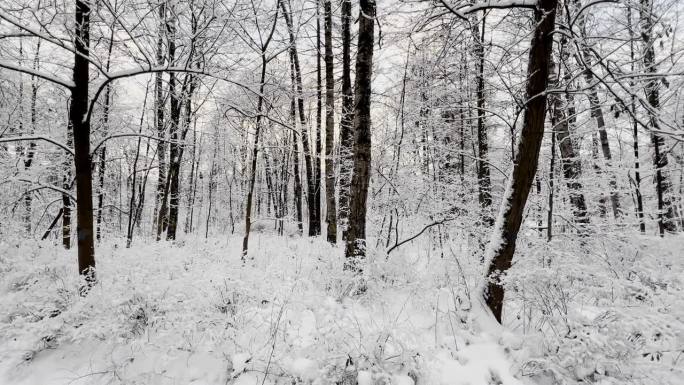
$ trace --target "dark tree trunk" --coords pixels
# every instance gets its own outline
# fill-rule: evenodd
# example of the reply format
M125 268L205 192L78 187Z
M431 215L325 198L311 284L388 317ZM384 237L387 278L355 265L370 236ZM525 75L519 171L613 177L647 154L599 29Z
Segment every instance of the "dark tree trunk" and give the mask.
M350 195L349 227L346 242L345 254L346 260L345 269L358 272L362 270L360 259L365 258L366 248L366 222L367 198L370 179L371 161L371 88L374 42L374 29L376 10L376 4L374 0L360 0L358 47L356 69L353 131L355 135L354 148L354 164Z
M480 32L478 27L478 23L473 23L472 35L475 41L475 54L478 64L476 78L477 118L478 156L477 165L478 187L478 200L482 210L483 222L488 226L492 226L494 221L490 211L492 206L490 172L488 160L488 137L487 130L485 126L485 84L484 75L485 53L484 47L485 27L485 16L482 19L482 31Z
M177 76L175 72L169 73L169 97L170 101L169 130L169 161L166 179L164 183L157 227L157 241L161 240L163 232L168 232L170 213L170 204L173 180L177 181L174 177L176 162L178 160L180 148L179 139L179 128L181 108L181 96L183 92L177 90ZM167 19L166 24L168 35L168 58L170 67L175 65L176 43L176 20L171 19ZM174 13L173 7L170 12ZM173 236L175 238L175 228ZM177 205L177 196L176 198L176 207Z
M316 34L317 48L316 60L317 64L317 99L316 120L315 147L313 156L314 166L314 193L313 206L315 213L316 220L314 223L314 228L309 230L311 235L316 236L321 235L321 182L322 168L321 164L322 144L321 138L322 124L322 76L321 53L321 37L320 14L320 2L318 2L316 9L317 16L316 20L317 24Z
M332 17L331 0L326 0L324 4L325 22L325 62L326 84L326 122L325 157L326 179L326 212L327 234L327 241L331 243L335 244L337 240L337 212L335 194L335 173L333 159L334 133L334 77L333 58L332 35Z
M636 213L639 223L639 229L643 234L645 231L644 212L643 205L643 199L640 186L641 182L640 167L639 152L638 123L636 117L636 98L633 93L631 96L632 123L633 145L633 150L635 161L635 175L634 180L636 200ZM627 26L630 38L630 52L631 72L634 72L635 68L635 57L634 40L632 22L631 7L627 7ZM633 80L629 83L632 88L636 87L636 82Z
M486 278L487 282L484 297L487 305L497 321L501 322L504 297L504 288L500 280L512 264L518 234L522 221L525 205L532 185L538 162L539 153L543 137L546 108L546 93L553 42L553 34L558 0L540 0L535 11L535 28L530 48L527 74L526 95L527 101L519 140L512 173L507 191L502 203L501 211L489 249L491 256Z
M354 138L353 126L354 100L351 79L351 27L350 27L352 19L351 10L351 0L342 0L341 11L342 35L342 105L340 127L340 140L339 203L339 220L343 235L343 239L346 239L346 232L348 227L349 207L349 194L353 167L352 154L353 156Z
M299 141L299 132L292 132L293 160L293 173L294 175L293 190L297 228L299 235L303 234L302 201L302 188L300 172ZM290 121L294 128L296 125L296 86L294 60L291 51L290 58L291 98L290 113Z
M62 244L65 249L70 249L71 247L72 204L70 196L66 194L62 194L62 202L63 206L62 211ZM72 155L69 154L65 154L65 159L62 166L63 168L62 189L65 191L70 191L73 185L72 180L73 177L72 172ZM67 131L67 147L73 147L73 130L70 122Z
M166 131L164 123L165 104L163 88L163 81L162 72L155 73L155 120L158 139L157 144L158 174L154 214L153 228L156 233L161 224L163 216L161 212L161 208L166 181ZM162 66L165 60L163 49L163 40L166 17L166 0L160 0L158 15L159 20L158 27L157 51L156 53L157 65Z
M79 271L85 278L89 286L95 282L95 258L93 224L93 210L92 177L90 147L90 122L86 120L88 106L89 70L89 54L90 0L76 0L75 23L75 53L74 58L72 99L69 116L69 122L74 138L74 154L76 177L77 207L77 236ZM83 292L88 292L86 287Z
M662 171L668 167L667 154L663 152L661 147L665 144L665 140L658 132L659 126L657 113L660 107L658 76L650 76L647 81L645 91L650 106L649 113L649 123L651 131L651 141L654 148L654 156L653 160L655 171L656 190L658 209L658 220L659 232L662 237L665 232L675 232L677 228L677 217L672 195L672 186L667 174ZM646 72L650 74L657 73L653 34L653 25L652 4L651 0L641 0L641 36L644 43L643 61Z
M553 234L553 219L554 197L554 178L556 151L556 135L551 134L551 152L550 157L549 176L548 189L549 187L548 199L547 222L547 241L551 241ZM552 127L555 126L552 122Z
M31 94L30 111L31 129L30 134L34 134L36 130L37 120L37 106L38 78L32 75L31 80ZM32 193L28 193L24 195L25 216L24 220L27 234L30 234L32 230ZM31 168L34 158L36 145L35 141L30 141L26 150L24 158L24 170L27 171ZM40 50L42 39L38 39L33 64L33 68L36 72L39 68Z

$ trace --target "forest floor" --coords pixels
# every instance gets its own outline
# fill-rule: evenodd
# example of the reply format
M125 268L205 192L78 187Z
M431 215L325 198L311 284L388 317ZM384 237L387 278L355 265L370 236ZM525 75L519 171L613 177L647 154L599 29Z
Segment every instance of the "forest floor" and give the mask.
M442 240L440 249L431 246L435 239L423 238L392 253L388 261L382 253L372 251L365 273L366 293L347 296L356 279L343 271L343 250L320 239L300 238L257 233L251 239L250 259L244 265L240 260L241 237L188 238L175 243L152 242L125 249L121 239L106 239L97 249L98 283L85 298L79 296L75 253L45 242L0 239L0 384L339 384L452 385L587 383L618 384L682 384L684 364L684 237L658 238L631 234L606 236L582 243L562 238L549 243L530 235L521 243L508 283L506 328L497 328L476 318L468 296L481 279L482 266L472 250L474 241Z

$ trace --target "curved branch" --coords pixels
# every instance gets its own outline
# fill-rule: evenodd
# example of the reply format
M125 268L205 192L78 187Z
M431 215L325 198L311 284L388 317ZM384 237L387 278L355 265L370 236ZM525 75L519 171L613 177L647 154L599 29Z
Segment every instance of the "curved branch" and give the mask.
M8 142L27 141L33 141L40 140L48 142L57 146L61 148L71 155L73 156L75 152L71 148L64 144L49 138L42 136L23 136L19 137L12 137L0 138L0 143Z
M74 83L68 80L61 79L51 74L20 66L15 65L4 61L0 61L0 68L3 68L31 75L48 81L66 88L71 89L75 87Z

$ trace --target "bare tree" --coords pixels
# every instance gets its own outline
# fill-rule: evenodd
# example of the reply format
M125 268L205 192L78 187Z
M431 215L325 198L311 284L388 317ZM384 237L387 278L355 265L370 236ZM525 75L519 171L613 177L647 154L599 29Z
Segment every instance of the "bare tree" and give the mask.
M371 86L374 44L374 29L376 10L375 0L360 0L359 20L358 49L356 63L355 91L353 128L354 132L354 164L351 184L349 222L345 251L345 269L360 272L362 268L360 262L366 256L366 222L367 202L371 165Z
M326 85L326 109L325 154L326 182L326 207L327 239L329 243L336 243L337 239L337 213L335 191L335 173L333 161L334 131L334 100L335 94L333 54L332 39L332 8L330 0L324 0L325 27L325 63Z

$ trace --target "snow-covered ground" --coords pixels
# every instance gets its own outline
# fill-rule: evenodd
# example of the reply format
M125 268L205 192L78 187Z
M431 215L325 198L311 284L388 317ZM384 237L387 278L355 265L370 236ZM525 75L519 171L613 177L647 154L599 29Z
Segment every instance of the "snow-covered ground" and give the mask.
M86 298L79 297L75 253L47 243L0 240L0 384L321 384L472 385L540 383L681 384L684 377L684 314L682 294L684 239L618 239L601 250L598 243L576 245L532 240L520 248L520 258L511 275L506 329L492 328L473 315L469 293L481 278L479 258L468 257L468 245L446 240L439 252L420 240L392 254L388 260L376 252L365 271L366 293L354 296L345 295L356 281L342 270L342 249L330 246L324 240L255 234L250 242L252 259L245 264L239 261L241 237L215 239L189 238L175 244L163 242L136 245L126 250L121 240L108 239L97 249L99 282Z

